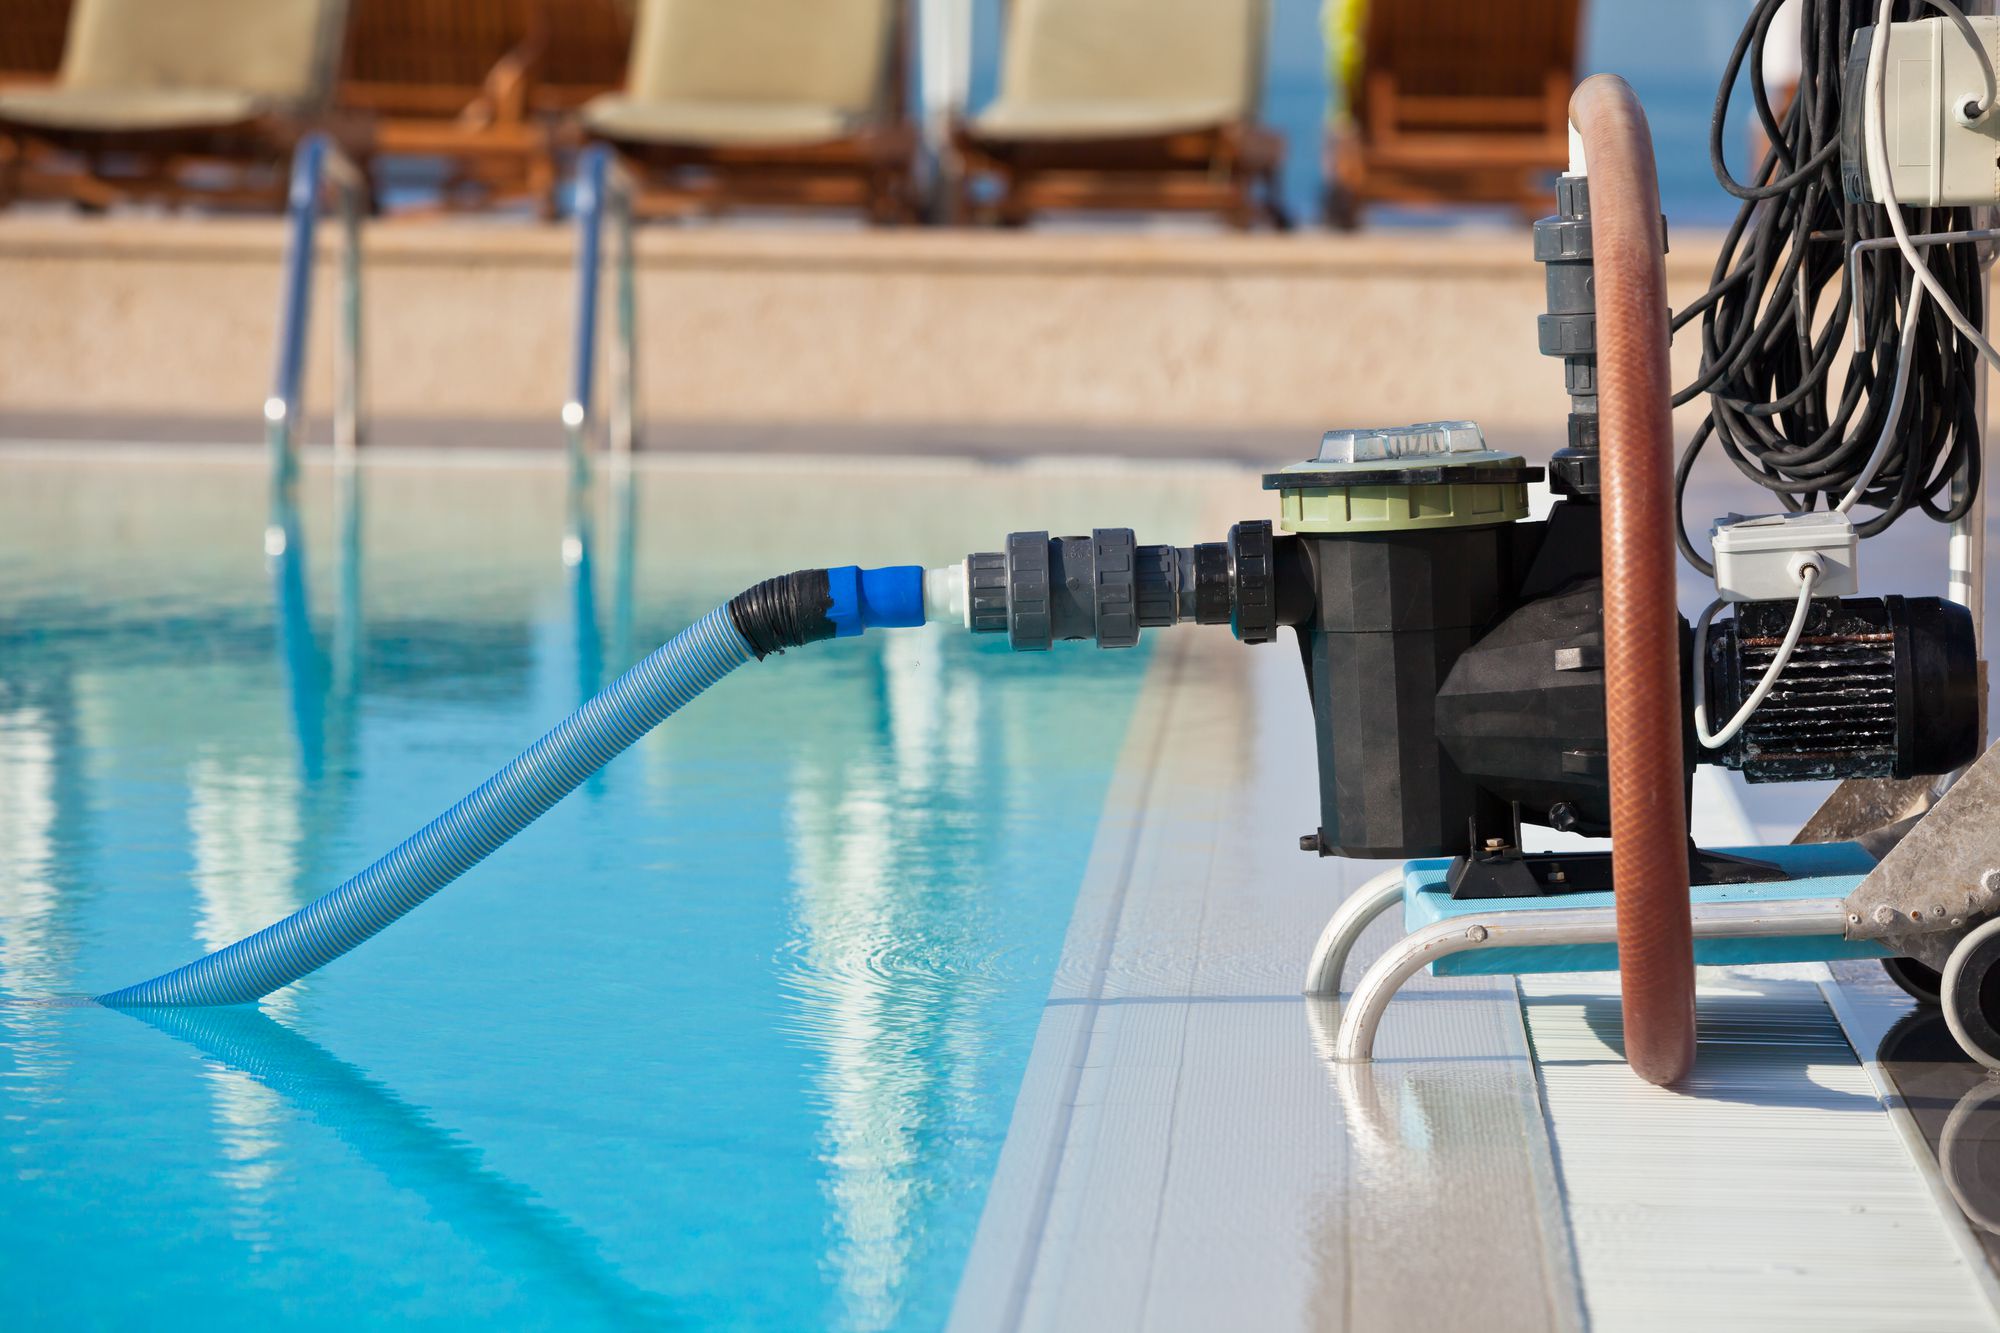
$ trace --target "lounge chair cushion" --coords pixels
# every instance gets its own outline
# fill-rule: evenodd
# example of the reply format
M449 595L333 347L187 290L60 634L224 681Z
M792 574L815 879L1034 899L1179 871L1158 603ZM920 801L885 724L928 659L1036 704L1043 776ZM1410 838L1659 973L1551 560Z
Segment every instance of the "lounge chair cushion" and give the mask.
M1012 101L1002 98L975 117L971 127L975 138L1001 142L1060 141L1146 137L1216 128L1237 118L1241 108L1231 99L1152 99L1121 101Z
M817 138L828 135L821 119L828 110L855 115L873 114L885 105L893 0L646 0L635 29L627 91L633 102L718 106L712 133L779 137L777 130L755 131L756 113L735 119L736 107L769 108L776 122L803 124L809 119L821 123Z
M44 129L95 132L131 132L200 129L233 125L255 118L264 104L249 93L193 89L124 91L56 88L0 93L0 121Z
M1053 137L1065 110L1076 118L1078 136L1125 118L1135 125L1211 124L1251 116L1256 105L1264 27L1264 0L1014 0L1009 17L996 122L1032 128L1037 137ZM1134 107L1127 117L1115 117L1107 108L1120 103Z
M612 93L592 100L583 107L582 118L589 131L611 140L650 144L681 144L705 147L807 145L845 138L859 126L862 118L836 107L798 103L703 101L646 101Z
M346 8L346 0L75 0L59 82L61 89L123 94L147 91L251 94L276 104L317 105L328 92Z

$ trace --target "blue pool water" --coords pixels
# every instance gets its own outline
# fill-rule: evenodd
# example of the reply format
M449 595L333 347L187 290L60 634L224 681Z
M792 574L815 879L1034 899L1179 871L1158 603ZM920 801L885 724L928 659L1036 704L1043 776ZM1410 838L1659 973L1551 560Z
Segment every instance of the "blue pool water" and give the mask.
M396 467L368 475L348 525L324 476L310 478L302 528L276 560L263 554L264 480L257 466L0 462L0 1280L9 1327L935 1327L943 1321L978 1217L1145 659L1140 652L1014 657L1001 645L934 630L823 645L740 671L403 924L259 1009L128 1014L36 1002L136 980L266 923L350 873L466 790L634 657L752 578L799 564L890 558L881 507L838 516L841 482L647 475L624 534L608 519L569 547L554 469ZM910 558L946 558L936 530ZM731 523L762 515L770 526L754 540ZM902 498L935 514L942 506L919 487Z

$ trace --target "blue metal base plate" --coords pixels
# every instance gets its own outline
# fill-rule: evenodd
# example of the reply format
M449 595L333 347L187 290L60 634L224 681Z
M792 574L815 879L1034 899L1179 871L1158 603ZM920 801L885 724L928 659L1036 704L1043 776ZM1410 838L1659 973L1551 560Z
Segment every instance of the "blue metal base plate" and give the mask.
M1719 849L1777 864L1794 878L1770 883L1695 887L1689 893L1694 904L1845 898L1876 864L1873 858L1855 843ZM1454 900L1446 889L1447 859L1409 861L1405 867L1404 929L1411 931L1442 921L1491 917L1506 912L1613 907L1612 893L1579 893L1550 897ZM1434 975L1480 975L1567 971L1609 971L1618 968L1615 944L1472 950L1440 959L1432 968ZM1698 964L1733 965L1886 957L1888 952L1875 943L1817 935L1777 938L1696 940L1695 959Z

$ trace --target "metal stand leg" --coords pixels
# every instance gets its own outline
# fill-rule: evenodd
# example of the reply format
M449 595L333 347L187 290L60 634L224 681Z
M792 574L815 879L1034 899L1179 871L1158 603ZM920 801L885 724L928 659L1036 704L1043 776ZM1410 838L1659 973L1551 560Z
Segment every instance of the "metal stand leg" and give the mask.
M1405 875L1399 866L1373 877L1349 895L1331 917L1316 945L1307 972L1304 993L1311 996L1338 996L1346 962L1353 948L1370 924L1402 901Z

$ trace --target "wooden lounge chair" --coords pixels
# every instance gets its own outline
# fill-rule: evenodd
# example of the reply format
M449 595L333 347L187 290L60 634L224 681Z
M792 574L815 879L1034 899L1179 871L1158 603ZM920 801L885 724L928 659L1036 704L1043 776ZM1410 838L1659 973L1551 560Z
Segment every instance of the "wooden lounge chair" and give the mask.
M1055 209L1218 210L1237 228L1250 228L1260 216L1281 227L1288 224L1276 189L1283 140L1256 122L1262 93L1266 0L1013 0L1007 15L1000 95L954 134L965 183L957 207L964 217L979 179L998 179L997 217L1005 224L1022 225L1038 211Z
M350 0L353 7L338 103L366 125L362 163L381 198L381 166L389 158L423 158L446 164L439 202L445 207L481 207L522 198L534 201L545 218L556 212L558 116L620 84L629 46L630 18L623 0Z
M634 21L638 0L548 0L551 16L543 42L538 73L529 90L530 105L538 112L570 116L592 99L623 87L632 50Z
M913 216L912 168L917 136L906 118L906 0L641 0L625 91L593 98L581 109L582 128L591 139L611 145L640 183L635 205L640 213L674 215L752 205L861 208L875 223L899 222Z
M69 0L5 0L0 3L0 89L53 83L59 68L71 4Z
M298 136L323 119L340 44L346 0L74 0L60 70L48 87L0 90L0 200L17 195L67 198L96 209L134 197L281 208L286 194L285 163Z
M71 0L0 0L0 91L43 87L53 82L59 69ZM0 205L5 205L22 174L22 146L0 136Z
M1362 208L1373 202L1432 204L1484 203L1515 207L1530 219L1548 210L1548 177L1567 163L1567 104L1575 82L1582 0L1496 0L1436 5L1374 0L1360 28L1362 38L1344 94L1345 115L1329 140L1327 220L1343 229L1358 225Z

